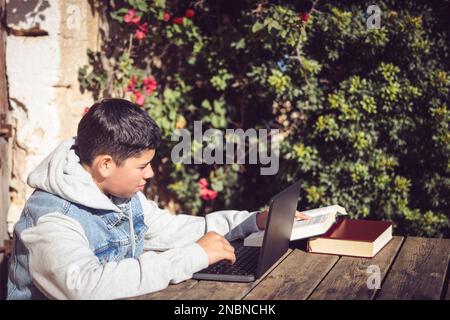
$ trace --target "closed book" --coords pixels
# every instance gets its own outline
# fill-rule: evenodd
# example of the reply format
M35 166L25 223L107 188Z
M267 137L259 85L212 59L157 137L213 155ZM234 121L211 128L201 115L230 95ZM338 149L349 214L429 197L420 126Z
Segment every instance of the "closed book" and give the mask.
M325 233L319 237L311 238L308 242L308 252L320 253L371 258L375 256L392 238L392 222L388 221L362 220L341 219L336 223Z

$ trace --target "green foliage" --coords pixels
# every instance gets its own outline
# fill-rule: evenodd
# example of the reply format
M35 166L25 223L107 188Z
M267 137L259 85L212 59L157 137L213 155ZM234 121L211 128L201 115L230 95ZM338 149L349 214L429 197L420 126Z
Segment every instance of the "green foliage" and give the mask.
M225 1L154 1L123 0L110 7L110 24L118 30L105 35L104 41L116 50L89 53L89 65L79 70L80 85L98 96L120 96L141 102L161 126L168 143L158 152L160 156L158 191L166 191L180 206L182 211L198 214L225 207L255 209L262 207L274 193L291 181L301 178L302 192L299 207L305 209L337 203L347 208L352 218L394 219L398 234L434 236L449 235L450 183L450 134L449 129L450 53L447 17L441 7L419 2L382 1L377 3L381 10L381 28L367 28L366 4L347 1L316 2L313 9L309 1L249 1L229 4ZM170 135L177 127L192 130L195 120L203 120L203 128L278 128L282 131L280 171L276 177L259 175L259 165L236 165L175 164L170 161ZM219 196L214 200L200 199L197 181L205 177ZM151 76L158 80L157 90L144 93L144 80ZM144 39L138 40L135 32L142 23L149 23ZM141 20L136 24L124 22L130 8ZM195 10L195 17L184 16L187 9ZM106 69L102 55L114 63ZM298 14L303 11L309 12L309 19ZM134 90L127 89L135 78ZM165 13L172 17L166 22Z

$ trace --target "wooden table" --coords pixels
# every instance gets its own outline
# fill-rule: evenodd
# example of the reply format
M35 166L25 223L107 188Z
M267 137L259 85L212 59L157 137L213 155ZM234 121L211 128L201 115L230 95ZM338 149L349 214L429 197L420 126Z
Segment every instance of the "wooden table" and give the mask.
M377 299L443 299L450 300L449 275L450 239L443 239L408 237L395 237L372 259L306 253L304 241L293 242L288 252L269 270L259 279L252 283L239 283L189 280L175 285L171 285L164 290L134 298L135 299L191 299L200 300L219 299L223 300L236 299L252 300L257 299L319 300L324 299L358 299L362 300ZM381 284L377 290L377 270Z

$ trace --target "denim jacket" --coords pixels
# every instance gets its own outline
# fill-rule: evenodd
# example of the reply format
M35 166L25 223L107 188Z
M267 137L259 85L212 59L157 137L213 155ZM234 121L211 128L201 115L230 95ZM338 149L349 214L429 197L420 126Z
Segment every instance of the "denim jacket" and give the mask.
M91 249L102 265L111 261L119 261L125 258L139 258L143 251L144 237L148 227L144 222L143 211L137 195L119 206L122 212L117 212L105 210L91 209L81 205L74 204L55 195L41 190L36 190L28 200L21 216L14 229L14 248L12 265L8 282L8 299L40 299L45 297L33 284L30 273L28 259L28 251L21 240L21 233L26 229L35 226L39 218L50 212L60 212L67 216L72 218L79 222L85 231Z

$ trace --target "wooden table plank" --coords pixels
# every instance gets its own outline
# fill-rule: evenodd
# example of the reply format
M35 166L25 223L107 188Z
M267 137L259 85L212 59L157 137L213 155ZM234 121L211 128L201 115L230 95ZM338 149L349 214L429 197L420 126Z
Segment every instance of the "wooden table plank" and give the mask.
M408 237L405 242L386 279L376 299L440 299L443 287L450 254L450 239L438 239L426 238Z
M404 239L403 237L394 237L374 258L367 258L349 257L343 256L334 266L317 288L313 292L309 299L314 300L318 299L341 300L369 300L374 298L377 288L369 288L367 283L369 278L374 276L373 270L379 267L380 285L385 277L399 250ZM371 280L370 285L374 284Z
M306 299L338 260L338 256L325 255L319 254L309 254L302 250L296 249L254 289L245 297L246 300L257 299L270 299L297 300Z
M188 291L197 284L198 281L190 279L182 282L178 284L170 284L167 288L160 291L139 296L130 298L127 300L167 300L186 299L185 294Z
M448 276L447 280L446 289L447 290L446 295L444 298L446 300L450 300L450 275L449 277L450 271L450 261L447 269L447 278Z
M447 278L446 291L447 289L446 293L446 296L443 298L446 300L450 300L450 259L448 264L447 271Z
M205 300L223 300L242 299L251 289L255 287L269 274L292 252L292 248L288 250L266 273L254 282L248 283L225 282L213 281L199 281L196 285L189 289L183 290L183 294L179 297L182 299Z

